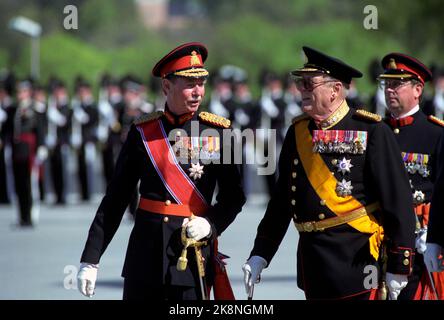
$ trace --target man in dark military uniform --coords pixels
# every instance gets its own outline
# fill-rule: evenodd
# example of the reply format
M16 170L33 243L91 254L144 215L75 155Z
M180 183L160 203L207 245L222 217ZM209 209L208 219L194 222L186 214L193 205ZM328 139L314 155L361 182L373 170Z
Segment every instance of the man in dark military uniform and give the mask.
M349 108L345 100L347 87L352 78L361 77L361 73L343 62L308 47L302 47L308 60L304 67L292 72L302 96L302 108L307 115L295 119L286 136L279 161L279 176L275 192L269 203L264 217L259 225L253 249L247 262L243 267L247 292L249 292L264 268L269 265L279 246L292 218L300 235L297 256L297 267L298 285L305 293L307 299L374 299L377 293L376 284L370 285L365 281L370 270L377 270L378 260L382 255L382 240L387 246L387 271L385 277L392 299L396 299L399 292L407 283L407 276L410 272L413 255L415 222L409 185L396 141L388 126L382 122L379 116L364 111Z
M136 185L140 179L139 193L141 197L129 243L122 275L125 279L123 299L160 299L187 300L202 299L206 294L205 286L214 283L215 293L221 265L216 262L217 238L233 221L245 202L238 166L221 161L233 151L222 141L222 129L228 128L230 124L227 119L205 112L197 113L205 92L205 82L208 72L203 66L208 51L201 43L187 43L174 49L158 62L153 70L153 76L162 78L162 86L166 99L165 109L142 117L133 124L118 159L114 175L91 226L81 261L81 268L78 275L79 290L85 295L92 296L94 289L99 261L117 229ZM185 249L187 241L198 241L201 247ZM217 182L218 186L217 203L211 203ZM196 269L199 265L205 272L205 277Z
M34 222L31 215L33 207L33 195L32 172L35 170L36 158L44 148L44 128L38 120L39 117L34 107L34 102L32 98L33 87L33 83L31 79L25 79L17 83L17 104L13 107L10 114L12 121L11 134L8 134L11 140L14 181L18 201L19 217L19 225L23 227L32 227Z
M51 175L53 187L56 198L55 203L63 206L66 202L66 179L67 171L66 164L69 153L72 122L72 110L69 105L69 98L67 89L63 81L55 79L49 84L50 90L50 94L48 106L48 134L47 143L49 151L49 155L51 170Z
M430 272L440 272L444 271L444 214L444 139L441 139L441 142L437 160L438 166L437 176L434 187L431 204L427 236L426 250L424 254L424 261L427 267Z
M433 186L437 171L437 151L442 133L443 121L433 116L426 116L419 107L425 83L431 79L432 75L429 69L417 59L401 53L390 53L383 58L381 64L385 70L383 74L379 76L380 84L383 87L390 116L386 121L392 129L402 152L402 156L410 181L415 212L418 219L416 229L417 236L415 261L412 273L409 278L409 282L406 288L402 290L399 299L416 300L427 299L428 294L426 287L430 280L424 264L422 255L426 248L427 227ZM444 283L437 275L435 281L435 287L439 292Z

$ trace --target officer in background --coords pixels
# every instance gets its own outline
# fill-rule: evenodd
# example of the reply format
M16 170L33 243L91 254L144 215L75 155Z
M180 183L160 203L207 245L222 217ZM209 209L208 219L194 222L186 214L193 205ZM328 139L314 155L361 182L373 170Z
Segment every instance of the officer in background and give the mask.
M120 122L124 108L123 99L120 87L117 81L107 74L102 79L99 94L98 108L99 110L99 117L98 138L101 149L103 170L106 185L108 185L112 177L116 160L121 147L121 139L120 139L122 127Z
M376 114L380 115L384 119L388 113L385 99L385 95L384 91L378 84L377 78L383 71L383 67L381 69L380 60L376 58L371 60L368 67L368 72L371 82L373 83L376 90L370 98L369 103L369 111Z
M32 227L36 222L36 217L32 215L33 206L34 200L38 199L35 195L37 185L33 182L37 182L32 178L36 168L37 157L43 154L45 149L44 144L44 133L43 128L38 121L38 116L33 104L33 83L32 79L25 79L17 83L17 104L13 108L11 115L12 119L12 133L7 135L11 138L14 183L18 202L19 216L19 226L24 227Z
M440 119L444 119L444 69L436 65L432 65L431 69L433 76L432 82L431 83L432 87L432 91L430 94L423 96L421 108L426 115L433 115Z
M437 161L438 165L437 177L434 186L431 204L427 236L426 250L424 254L424 261L427 267L430 272L441 272L440 276L444 270L444 212L444 139L441 139L440 147L438 153L438 157Z
M69 97L67 88L64 82L58 79L53 79L49 84L49 90L50 94L48 100L48 133L46 141L49 151L49 158L51 170L51 175L54 192L56 197L55 204L63 206L66 202L66 187L67 165L70 149L70 142L72 123L72 116L73 112L69 104Z
M376 287L365 286L369 266L377 268L378 260L383 254L382 242L384 237L387 248L387 272L385 276L391 299L396 299L400 291L407 283L407 276L411 270L413 255L415 222L409 184L396 141L388 126L382 122L380 117L363 110L352 110L345 101L346 90L351 80L362 76L360 72L341 61L309 47L302 47L308 59L304 67L292 72L298 87L302 94L302 108L307 115L295 119L286 136L279 161L279 178L265 214L259 225L253 249L247 262L243 267L245 285L248 294L264 268L269 265L281 242L292 219L299 234L297 257L297 269L298 287L304 290L307 299L375 299L377 294Z
M390 53L383 58L381 63L385 71L379 77L380 83L384 89L388 108L390 115L386 122L392 128L401 151L404 164L409 176L417 222L416 231L417 236L415 261L412 274L410 275L407 287L402 290L399 299L404 300L425 300L430 292L426 289L429 282L429 276L422 257L426 249L427 228L429 217L430 203L432 195L433 185L437 172L437 151L444 127L444 121L432 116L426 116L419 106L424 90L424 84L432 78L432 74L428 68L417 59L401 53ZM444 299L444 278L440 279L439 275L434 275L435 289L441 294L440 299Z
M268 130L267 130L262 138L264 142L264 154L267 154L269 161L276 161L277 155L281 149L285 134L284 132L285 124L285 115L287 104L284 98L283 82L279 75L269 70L265 70L262 74L262 91L260 101L260 116L261 114L260 127L263 129L268 129L275 130L275 141L270 142L271 137ZM277 179L277 172L272 173L274 174L265 175L267 189L269 197L271 197L274 191L274 187ZM275 146L270 149L269 150L268 145ZM275 154L273 156L269 155L273 153Z
M83 79L78 79L76 86L76 99L72 102L73 108L73 126L72 131L73 147L77 150L78 170L78 174L81 200L86 201L90 200L94 180L93 171L95 163L97 135L98 119L99 115L97 106L94 100L91 85Z
M154 111L154 105L146 100L146 90L141 80L133 75L128 75L121 80L121 84L123 92L123 111L120 120L121 126L120 137L122 144L127 138L127 136L130 129L135 120ZM134 215L137 209L139 199L138 196L137 187L133 190L133 195L128 208L131 215Z
M140 179L139 193L141 197L129 243L122 274L125 279L123 299L165 300L189 300L202 299L207 295L205 286L214 284L216 295L222 260L217 254L217 238L233 221L245 202L238 166L220 162L232 155L232 149L222 141L222 130L230 127L227 119L205 112L197 112L205 95L205 82L208 72L204 67L207 50L201 43L186 43L174 49L158 62L152 72L154 76L161 78L163 91L166 96L165 110L152 113L137 120L131 127L117 163L115 173L93 221L81 260L81 266L78 276L79 289L86 296L93 295L100 259L117 229L134 190ZM198 241L201 246L187 249L183 244ZM216 182L218 186L217 202L212 204ZM197 269L199 265L205 272L204 278Z
M0 85L0 204L9 204L11 200L10 198L12 180L7 178L12 176L10 168L10 157L9 157L11 148L10 143L11 139L8 135L12 134L12 113L14 104L13 101L13 95L15 83L15 79L12 73L1 74Z
M48 149L46 145L46 138L48 130L47 105L47 98L45 88L37 82L34 86L33 95L33 107L36 113L37 122L40 127L40 131L44 138L42 147L40 149L40 154L37 155L36 170L36 177L38 185L39 197L41 202L45 201L46 196L45 181L45 164L48 157Z

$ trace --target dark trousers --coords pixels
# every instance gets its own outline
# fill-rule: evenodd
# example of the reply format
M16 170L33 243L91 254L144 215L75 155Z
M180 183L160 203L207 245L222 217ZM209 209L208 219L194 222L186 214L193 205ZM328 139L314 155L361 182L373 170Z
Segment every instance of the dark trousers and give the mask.
M123 300L140 300L151 301L170 300L174 301L195 300L201 299L201 295L199 289L194 287L176 286L157 284L152 284L142 280L125 278L124 283Z
M64 190L65 181L64 183L63 165L63 161L62 157L61 146L57 145L51 153L50 155L51 175L54 190L56 197L56 201L59 205L65 203Z
M7 184L6 175L7 177L5 158L4 150L4 146L0 146L0 203L8 204L10 202L7 191Z
M78 152L78 174L79 178L80 188L81 199L84 200L89 200L90 198L90 192L88 182L88 173L86 159L85 149L85 145L83 143Z
M31 178L31 174L28 161L14 161L13 166L14 180L16 193L18 201L19 209L20 225L32 225L31 217L32 199Z

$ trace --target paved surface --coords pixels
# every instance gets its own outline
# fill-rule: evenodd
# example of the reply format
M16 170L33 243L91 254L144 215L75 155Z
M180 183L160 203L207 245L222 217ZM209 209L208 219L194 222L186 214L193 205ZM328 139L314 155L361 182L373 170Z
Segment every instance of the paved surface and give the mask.
M76 289L75 280L79 260L86 238L87 232L100 200L100 196L87 204L71 204L64 207L47 204L41 205L40 216L38 226L33 229L21 229L14 226L17 218L15 206L0 206L0 282L1 286L0 299L84 299ZM246 298L242 281L243 275L241 268L251 249L257 226L264 212L266 201L265 196L252 196L233 224L222 236L220 242L220 250L231 257L228 261L228 271L237 300ZM286 236L270 267L264 271L262 281L255 289L254 299L285 300L304 299L303 292L296 287L296 255L297 233L291 225ZM126 213L120 227L110 245L101 260L95 299L121 299L123 282L120 276L128 239L133 223Z

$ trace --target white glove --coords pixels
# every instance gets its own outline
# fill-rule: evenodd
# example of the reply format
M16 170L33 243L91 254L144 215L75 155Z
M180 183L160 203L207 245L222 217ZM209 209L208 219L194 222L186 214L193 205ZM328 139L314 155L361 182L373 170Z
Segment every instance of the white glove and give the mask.
M427 243L427 248L424 254L424 262L426 265L428 271L431 272L440 272L444 270L444 267L442 262L442 258L439 256L444 254L444 250L443 249L440 245L433 243Z
M48 151L46 147L44 146L39 146L37 150L37 157L40 163L44 162L47 159L48 155Z
M97 277L97 273L99 265L97 264L81 263L79 271L77 277L77 283L79 291L84 295L88 297L92 297L94 293L95 285Z
M209 223L205 218L200 217L196 217L192 219L186 218L184 220L182 226L186 225L187 237L191 238L197 241L202 239L211 235L211 227Z
M251 294L250 293L254 284L255 283L259 283L260 281L260 275L262 271L267 265L267 261L263 258L259 256L253 256L243 265L242 269L244 273L244 281L245 289L247 294Z
M408 283L408 280L407 275L395 274L387 272L386 275L386 283L388 288L390 301L391 300L397 300L398 296L402 289L406 287Z
M418 234L416 238L416 242L415 247L417 249L418 253L422 254L426 251L427 245L426 246L427 229L422 229Z

